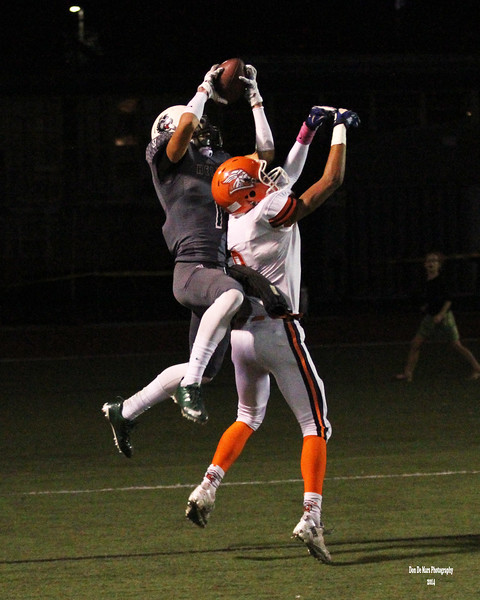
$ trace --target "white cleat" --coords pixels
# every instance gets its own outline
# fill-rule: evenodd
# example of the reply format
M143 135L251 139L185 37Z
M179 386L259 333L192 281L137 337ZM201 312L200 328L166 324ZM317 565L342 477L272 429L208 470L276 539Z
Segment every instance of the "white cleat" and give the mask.
M328 564L332 562L331 556L325 544L323 535L324 533L324 528L321 523L320 526L316 526L313 520L308 516L303 516L293 531L292 537L298 539L304 543L307 547L309 554L318 560Z
M210 514L213 510L215 505L215 489L206 489L199 485L190 495L188 499L185 515L188 519L198 526L203 528L206 527Z

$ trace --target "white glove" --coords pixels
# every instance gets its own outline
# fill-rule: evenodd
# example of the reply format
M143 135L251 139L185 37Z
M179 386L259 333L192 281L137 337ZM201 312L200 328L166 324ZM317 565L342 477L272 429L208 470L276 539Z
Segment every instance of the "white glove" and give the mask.
M252 108L255 105L263 102L263 99L259 92L257 81L256 82L257 71L255 67L251 65L245 65L246 76L239 76L239 79L243 81L246 85L245 98L249 103Z
M227 101L219 95L214 86L214 83L217 77L223 72L223 68L220 68L218 64L211 66L209 71L205 74L203 83L198 87L204 89L207 93L208 97L218 103L223 104L227 104Z

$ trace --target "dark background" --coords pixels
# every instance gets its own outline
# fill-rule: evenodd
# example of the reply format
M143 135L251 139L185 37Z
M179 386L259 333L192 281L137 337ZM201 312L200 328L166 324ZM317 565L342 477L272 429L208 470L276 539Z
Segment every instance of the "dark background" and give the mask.
M239 55L300 55L305 56L374 54L463 54L478 53L479 4L472 0L459 3L424 0L352 0L346 3L336 1L294 2L289 3L244 1L236 3L213 0L209 2L177 2L169 0L143 5L130 0L80 2L85 11L85 32L88 44L101 50L103 66L120 71L124 69L156 70L157 82L162 79L158 68L181 67L191 62L202 69L212 56ZM63 65L62 50L76 35L77 16L67 11L71 3L54 1L42 4L22 1L6 6L3 15L3 41L10 50L8 60L12 66L19 64L32 70L45 68L47 63Z
M100 322L168 319L186 316L171 295L171 261L161 237L162 216L143 155L152 121L168 105L188 102L209 66L235 55L257 66L259 84L276 142L278 164L282 163L311 104L341 105L358 111L363 126L349 134L346 183L316 215L302 222L304 277L312 314L415 310L423 275L422 254L435 247L447 254L446 266L459 309L478 310L480 234L479 120L479 7L477 2L356 1L348 2L241 2L157 2L153 7L125 1L84 3L84 36L79 40L79 21L66 2L49 2L46 7L23 1L5 9L1 26L2 61L0 103L0 247L2 252L0 323ZM227 149L234 155L253 150L252 113L244 101L223 109L210 104L209 112L224 130ZM296 187L299 192L321 175L329 145L329 135L320 132L311 148L306 168Z

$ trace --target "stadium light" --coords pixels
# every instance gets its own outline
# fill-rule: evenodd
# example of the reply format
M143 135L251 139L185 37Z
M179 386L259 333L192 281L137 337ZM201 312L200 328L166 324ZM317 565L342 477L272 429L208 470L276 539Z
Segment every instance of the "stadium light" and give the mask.
M75 5L71 5L69 9L70 12L79 14L78 15L78 38L80 42L84 42L84 13L83 9L79 6Z

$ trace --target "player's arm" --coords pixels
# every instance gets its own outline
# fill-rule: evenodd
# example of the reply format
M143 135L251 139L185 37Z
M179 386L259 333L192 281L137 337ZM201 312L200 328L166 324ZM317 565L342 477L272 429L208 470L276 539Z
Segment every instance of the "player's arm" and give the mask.
M171 163L177 163L181 160L187 151L190 142L203 114L206 101L210 98L220 103L225 103L225 100L218 96L213 85L215 80L223 70L214 64L206 74L203 81L197 89L197 92L187 105L185 110L181 117L178 125L167 145L166 150L166 154Z
M340 109L336 112L334 124L330 151L322 177L305 191L298 200L295 212L288 224L293 224L313 212L327 200L343 183L345 171L346 157L346 134L347 130L350 126L357 127L360 121L357 114L353 112L344 109ZM301 143L302 129L296 141ZM308 132L304 131L303 135L309 136Z
M327 200L342 184L344 179L346 156L346 144L340 143L331 146L325 169L321 178L304 192L298 200L294 221L298 221L313 212Z
M193 136L195 130L199 124L200 120L193 112L184 112L181 117L178 125L167 145L166 150L166 154L171 163L178 163L186 153ZM206 102L207 96L203 93L199 93L196 95L200 95L200 100L199 104L201 104L201 96L204 96Z
M308 153L310 145L313 140L317 130L326 123L333 122L338 109L328 106L313 106L310 111L300 130L295 142L288 155L283 168L289 178L290 187L292 187L301 175Z
M263 100L258 88L257 77L257 70L251 65L246 64L245 67L246 76L239 77L245 84L245 98L251 107L255 125L256 144L256 148L255 152L249 155L251 158L264 160L269 164L273 161L275 154L275 150L273 136L264 111Z

